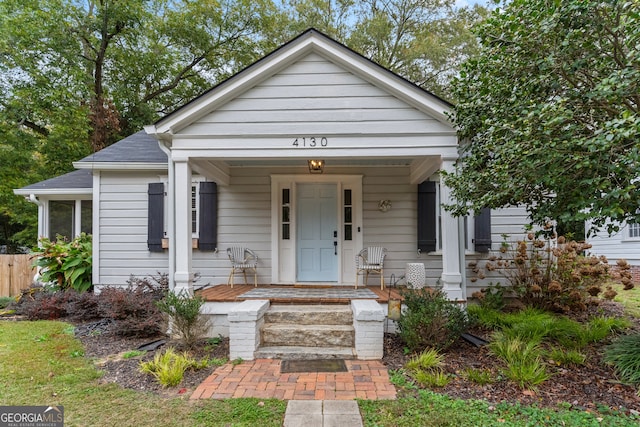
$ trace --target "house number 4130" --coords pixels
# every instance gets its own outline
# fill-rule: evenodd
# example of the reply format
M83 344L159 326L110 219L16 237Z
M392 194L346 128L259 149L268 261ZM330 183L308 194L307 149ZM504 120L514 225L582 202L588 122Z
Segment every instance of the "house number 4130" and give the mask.
M325 137L299 137L294 140L292 145L296 147L308 147L312 148L317 147L324 147L328 146L328 139Z

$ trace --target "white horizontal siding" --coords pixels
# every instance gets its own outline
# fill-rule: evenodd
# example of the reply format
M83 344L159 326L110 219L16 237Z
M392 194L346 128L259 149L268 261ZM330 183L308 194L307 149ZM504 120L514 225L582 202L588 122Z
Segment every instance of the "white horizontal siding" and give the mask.
M525 238L526 232L526 225L530 223L526 208L518 206L492 210L491 216L492 246L491 251L487 254L468 254L465 258L465 272L467 280L467 297L470 298L473 292L476 292L492 283L494 284L498 283L503 286L510 285L504 276L497 270L492 272L485 269L484 267L488 259L493 256L499 257L504 256L499 251L504 240L510 244ZM479 267L480 271L485 277L484 279L478 279L478 274L473 272L473 268L470 263L475 263ZM477 278L475 282L471 279Z
M630 239L629 237L627 226L623 225L618 232L609 236L606 230L589 237L588 241L592 246L589 252L598 256L604 255L610 264L615 264L618 259L625 259L632 265L640 265L640 239Z
M311 54L224 104L215 111L205 115L179 133L186 135L236 136L249 135L350 135L451 133L451 128L396 98L374 85L315 54Z
M97 254L100 258L99 267L99 284L106 285L124 285L131 276L146 277L168 271L168 257L166 253L152 253L147 250L147 199L148 183L161 181L158 174L133 172L101 172L100 187L99 223L97 227L99 234L99 246Z

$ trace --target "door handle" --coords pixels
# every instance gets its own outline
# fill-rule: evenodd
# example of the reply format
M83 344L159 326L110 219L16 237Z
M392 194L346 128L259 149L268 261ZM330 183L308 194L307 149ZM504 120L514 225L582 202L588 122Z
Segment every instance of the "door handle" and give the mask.
M335 231L333 232L334 242L333 240L334 248L334 255L338 256L337 255L337 243L338 245L337 238L337 231Z

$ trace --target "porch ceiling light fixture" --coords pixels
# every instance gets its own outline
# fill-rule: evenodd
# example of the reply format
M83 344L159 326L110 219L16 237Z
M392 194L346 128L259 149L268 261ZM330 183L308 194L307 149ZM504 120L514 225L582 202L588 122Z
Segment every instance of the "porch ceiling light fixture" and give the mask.
M309 172L313 174L314 173L319 174L323 173L324 165L324 160L319 160L311 159L313 160L308 160L308 162Z

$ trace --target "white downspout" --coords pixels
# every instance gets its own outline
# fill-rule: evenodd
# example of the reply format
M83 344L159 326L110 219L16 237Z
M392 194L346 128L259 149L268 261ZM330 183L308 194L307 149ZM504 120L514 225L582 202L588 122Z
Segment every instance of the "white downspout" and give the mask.
M158 141L160 149L167 155L168 167L167 210L167 236L169 243L168 248L169 266L169 272L168 276L169 284L169 290L173 292L175 285L175 256L176 252L175 221L175 193L174 189L175 185L174 168L174 164L171 157L171 151L166 141L159 139Z

